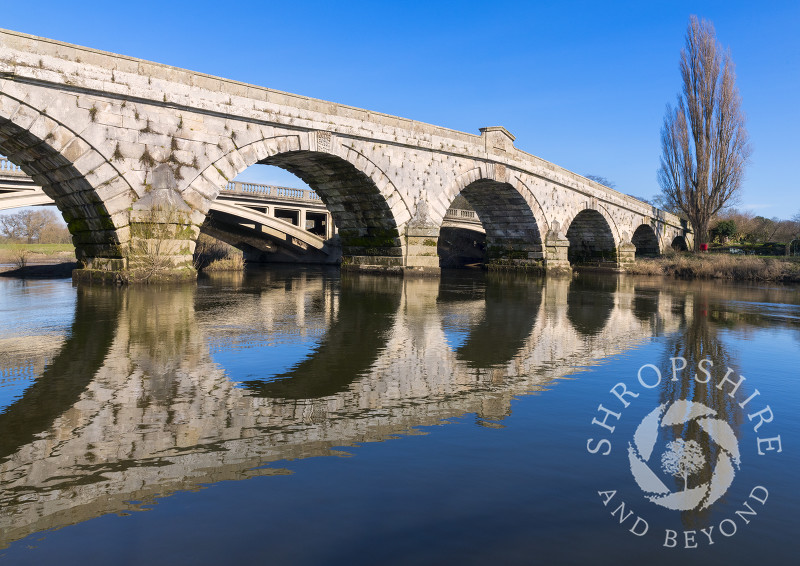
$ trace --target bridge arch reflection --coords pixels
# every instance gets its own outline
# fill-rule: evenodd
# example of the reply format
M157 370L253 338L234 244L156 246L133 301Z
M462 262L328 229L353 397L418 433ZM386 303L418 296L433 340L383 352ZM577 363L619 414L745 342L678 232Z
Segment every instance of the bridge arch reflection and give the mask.
M77 294L72 327L58 355L54 357L37 378L24 392L23 396L0 412L0 461L33 442L38 435L48 430L59 416L66 414L80 399L102 365L116 335L121 297L111 289L103 287L81 287L76 290Z
M571 322L569 300L577 288L565 279L506 281L492 279L395 280L366 276L338 278L311 274L289 277L274 273L248 276L227 286L249 299L238 302L213 286L161 289L155 299L147 289L103 289L99 305L86 295L75 312L88 324L76 324L58 359L74 360L89 352L92 363L74 368L83 375L63 396L55 386L49 392L60 400L31 427L18 409L4 414L3 429L27 431L5 446L0 463L0 481L6 487L0 497L0 547L36 531L130 508L130 500L142 501L206 483L272 473L265 463L330 453L330 447L380 440L470 413L493 427L509 414L514 397L547 390L557 379L644 340L653 329L634 314L624 300L611 300L610 313L600 316L615 321L578 330ZM306 317L303 323L323 336L314 352L279 379L266 383L234 382L210 352L217 338L252 340L254 327L268 338L268 329L281 327L271 308L280 300ZM446 339L446 317L466 311L458 325L466 331L464 342L451 348ZM667 330L679 324L668 302L659 306ZM507 345L493 352L479 342L500 335ZM499 298L506 291L519 313L511 313ZM41 391L57 382L56 373L41 378ZM337 366L343 374L325 377L325 369ZM104 340L94 339L98 324L102 325ZM237 328L237 315L251 313ZM66 368L59 377L74 379Z

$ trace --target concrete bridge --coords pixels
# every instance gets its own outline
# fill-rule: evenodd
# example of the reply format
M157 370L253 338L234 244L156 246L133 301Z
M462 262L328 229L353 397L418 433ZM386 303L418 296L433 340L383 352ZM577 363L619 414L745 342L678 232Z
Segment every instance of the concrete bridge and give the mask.
M50 336L48 348L40 349L41 336L0 343L0 358L23 370L6 367L3 373L29 379L22 396L0 414L0 535L0 549L32 533L134 508L136 504L209 483L282 472L268 463L336 453L334 448L384 440L470 413L485 426L499 427L512 410L512 400L523 395L547 395L560 379L648 341L650 337L678 331L693 311L692 294L663 291L659 285L614 279L607 288L585 287L580 278L488 282L483 293L460 294L437 279L403 280L371 276L279 278L268 272L259 280L228 275L224 305L191 285L163 289L156 295L134 288L122 292L101 285L75 288L74 324L62 337ZM281 375L263 374L263 381L249 381L214 361L217 352L264 348L268 343L301 337L314 341L307 357ZM346 347L340 340L355 333L364 338L360 348ZM455 327L465 330L459 337L447 333Z
M84 271L131 273L148 261L157 246L176 274L190 275L193 244L214 202L229 182L253 163L277 165L297 175L319 195L333 217L340 236L326 243L341 249L343 267L421 273L438 271L437 242L446 212L459 192L472 204L485 229L488 261L507 264L541 264L549 268L568 268L571 261L601 258L616 264L632 260L636 252L656 253L687 233L679 218L515 148L513 135L501 127L482 127L478 136L379 113L246 84L11 31L0 31L0 151L21 167L54 200L67 221Z

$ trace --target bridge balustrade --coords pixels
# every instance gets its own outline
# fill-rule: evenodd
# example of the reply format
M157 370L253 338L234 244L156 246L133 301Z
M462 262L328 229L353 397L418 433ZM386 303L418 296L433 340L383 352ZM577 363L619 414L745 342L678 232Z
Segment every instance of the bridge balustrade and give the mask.
M0 171L7 173L15 173L24 174L19 166L13 163L4 157L0 157Z
M324 238L331 238L337 231L327 211L302 208L304 203L308 205L325 206L320 196L312 190L277 186L250 182L232 181L222 188L222 194L229 196L238 195L267 200L278 199L286 202L289 207L293 201L298 210L281 211L272 204L263 207L262 213L302 228L311 233ZM21 168L0 155L0 177L4 176L15 184L4 190L9 194L20 192L21 188L16 186L18 176L28 178ZM458 209L451 208L446 211L445 219L463 223L480 225L480 220L474 210ZM308 226L310 220L314 226ZM28 190L37 188L33 186Z
M304 189L300 189L253 183L232 181L228 183L223 190L225 191L261 197L273 197L320 202L321 198L313 191Z
M478 220L476 212L472 210L456 209L451 208L447 210L445 217L450 218L469 219Z

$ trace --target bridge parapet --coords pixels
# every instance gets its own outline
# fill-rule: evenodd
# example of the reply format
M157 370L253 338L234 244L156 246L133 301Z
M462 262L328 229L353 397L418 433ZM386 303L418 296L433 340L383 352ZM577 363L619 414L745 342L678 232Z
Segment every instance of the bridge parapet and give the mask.
M249 182L245 182L231 181L222 190L230 194L236 194L249 196L277 198L280 199L321 202L321 197L311 190L261 184Z
M480 222L476 212L472 210L460 209L449 208L445 214L445 218L453 219L457 219L463 221L474 220Z
M10 161L5 157L0 157L0 175L10 175L24 177L28 176L23 172L19 166L15 164Z

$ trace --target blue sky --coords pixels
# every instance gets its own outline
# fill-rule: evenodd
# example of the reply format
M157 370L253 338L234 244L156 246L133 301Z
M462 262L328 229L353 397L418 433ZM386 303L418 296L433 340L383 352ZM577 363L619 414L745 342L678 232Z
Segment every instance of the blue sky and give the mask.
M516 136L515 146L578 173L605 176L624 192L648 198L658 192L659 135L666 104L673 103L680 88L678 59L690 13L713 21L719 41L732 51L754 151L739 206L765 216L787 218L800 211L800 187L795 169L800 159L800 104L800 1L688 2L674 0L625 2L286 2L8 2L2 7L1 27L142 58L282 90L401 116L476 134L480 127L502 125ZM287 173L255 170L246 176L262 182L297 185L300 181Z

